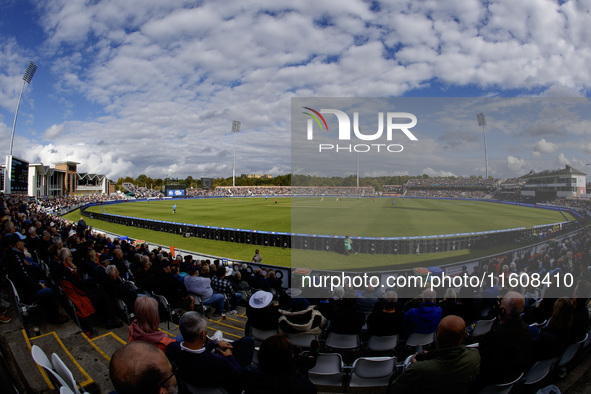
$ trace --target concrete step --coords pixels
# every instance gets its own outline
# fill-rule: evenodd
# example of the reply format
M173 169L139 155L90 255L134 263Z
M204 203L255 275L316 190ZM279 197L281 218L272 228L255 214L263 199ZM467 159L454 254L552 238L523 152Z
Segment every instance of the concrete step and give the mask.
M103 328L96 328L96 332L90 337L83 333L73 320L59 326L47 324L32 311L25 321L25 331L17 314L12 307L8 314L13 318L11 323L0 325L1 343L4 353L9 352L14 363L13 370L19 370L21 391L31 393L56 393L54 385L46 372L35 363L31 356L31 346L38 345L50 359L52 353L57 353L71 371L78 384L91 394L112 392L113 388L109 378L108 367L111 355L128 342L129 328L125 323L121 328L108 330ZM244 327L247 320L244 307L239 307L237 314L228 314L226 318L209 316L208 335L212 335L218 330L222 331L224 338L231 341L244 337ZM163 322L159 328L173 338L179 334L178 324Z

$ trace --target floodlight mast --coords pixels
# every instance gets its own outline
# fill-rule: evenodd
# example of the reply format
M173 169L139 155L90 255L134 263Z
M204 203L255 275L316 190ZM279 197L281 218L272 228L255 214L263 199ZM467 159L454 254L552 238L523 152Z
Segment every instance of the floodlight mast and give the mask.
M233 188L235 185L235 169L236 159L235 138L236 132L237 134L240 130L241 121L233 121L232 123L233 143Z
M22 78L23 80L23 84L19 96L15 113L14 121L13 122L11 138L10 151L9 155L12 156L13 149L13 145L15 133L15 127L17 119L18 112L22 96L25 86L25 82L30 84L33 77L37 69L37 65L31 60Z
M480 126L482 126L483 130L484 141L485 157L485 163L486 179L488 179L488 163L487 150L486 135L485 131L486 121L485 116L483 112L477 114L477 119L479 127Z

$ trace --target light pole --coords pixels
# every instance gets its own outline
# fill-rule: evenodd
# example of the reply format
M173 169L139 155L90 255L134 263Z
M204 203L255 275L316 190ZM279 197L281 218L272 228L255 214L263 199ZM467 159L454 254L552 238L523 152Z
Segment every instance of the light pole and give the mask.
M37 69L37 65L31 60L22 78L23 80L23 84L19 96L15 113L12 129L11 142L10 147L10 151L9 155L12 156L15 131L15 128L18 112L20 105L22 94L25 87L25 81L29 85Z
M359 187L359 152L356 152L356 185L358 189Z
M482 126L483 130L484 142L485 154L485 158L486 178L484 179L488 179L488 165L487 150L486 135L485 131L486 121L485 116L483 112L481 112L476 115L479 127L480 126Z
M235 185L235 168L236 160L235 137L236 133L238 133L240 129L241 122L239 121L233 121L232 123L233 143L233 188Z

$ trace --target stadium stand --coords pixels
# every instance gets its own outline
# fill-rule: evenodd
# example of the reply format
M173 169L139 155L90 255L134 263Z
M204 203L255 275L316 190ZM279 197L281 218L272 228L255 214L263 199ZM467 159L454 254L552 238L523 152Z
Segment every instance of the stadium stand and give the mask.
M65 310L70 310L71 302L75 305L69 322L63 323L38 308L28 311L24 324L42 328L42 333L66 332L60 328L65 325L72 336L68 341L57 341L52 345L46 343L52 335L32 337L20 332L21 324L15 306L9 301L2 327L13 327L5 334L14 348L43 342L48 348L62 342L61 355L84 390L91 392L109 392L113 388L108 380L99 381L99 375L105 375L106 362L126 341L128 315L121 317L122 322L110 317L120 313L118 299L126 298L129 309L134 304L124 295L125 289L145 297L166 293L166 302L158 296L160 330L178 339L177 319L187 310L192 309L183 292L181 279L190 271L197 270L202 278L209 279L212 272L217 271L221 261L174 259L167 253L125 240L110 239L85 227L84 223L70 223L50 213L84 202L105 201L106 197L66 197L50 201L25 202L9 196L2 196L2 271L15 262L6 256L14 245L24 254L27 273L36 281L43 281L45 286L54 290ZM494 286L480 289L457 289L458 299L446 298L443 313L460 315L470 329L480 320L489 320L510 312L521 324L531 326L533 348L551 344L552 356L569 362L551 364L545 378L536 383L537 388L553 383L559 385L565 380L559 376L570 373L589 359L588 347L584 347L590 327L591 230L585 229L559 240L549 239L536 252L481 261L475 273L489 273L498 278L518 278L522 275L549 275L560 280L570 275L574 285L567 298L557 303L558 293L551 283L533 288L517 281L517 286L510 287L505 279L505 287ZM309 354L295 349L302 380L307 369L313 367L317 353L340 352L347 365L341 365L340 376L350 377L353 363L361 357L384 356L403 360L414 351L406 345L406 338L401 333L397 346L378 353L369 349L367 332L362 330L360 346L356 350L328 348L324 344L331 331L330 325L317 330L318 345L311 341ZM310 327L318 316L335 321L344 307L360 308L361 302L350 303L350 299L360 296L354 292L344 290L329 299L291 298L285 288L275 288L269 301L281 311L280 316L298 314L299 319L311 318ZM250 297L261 284L245 274L244 278L232 273L230 282L236 291L244 295L235 315L215 316L215 308L209 308L207 334L212 337L219 328L233 340L239 340L248 324L245 312ZM398 289L387 289L399 292L394 310L403 313L416 306L415 294L408 294ZM507 320L495 319L490 332L477 338L480 344L502 336ZM498 302L510 291L517 291L523 298L523 304L509 311ZM526 377L536 361L541 361L545 354L534 351L516 373ZM371 188L320 188L313 193L371 193ZM589 209L589 201L560 199L551 204ZM557 339L553 326L543 322L559 320L558 313L566 313L566 323ZM231 189L227 192L253 193L288 192L282 188L256 189ZM24 358L22 350L16 364L27 374L39 373ZM369 311L384 309L383 294L377 291ZM47 233L51 236L13 243L18 232L25 239L35 233L41 235ZM10 284L5 280L0 282L7 299L12 301ZM397 364L390 373L395 377L405 372L403 364ZM64 291L64 270L69 270L70 291ZM23 286L17 290L21 299L26 298L32 290ZM72 356L70 349L84 349L90 356ZM495 182L482 182L483 192L488 193L494 186ZM345 378L338 381L340 389L346 389L350 379ZM74 320L81 320L82 329L71 329ZM207 349L213 346L217 339L205 340ZM83 371L94 369L99 370L91 377ZM54 383L40 380L45 390ZM442 293L437 295L436 305L442 305ZM111 268L108 277L106 267L117 267L117 276ZM204 375L204 386L214 384ZM98 313L104 317L99 323L93 316ZM77 357L83 360L84 368L77 366ZM502 384L508 381L487 381L491 384ZM57 251L71 249L71 261L68 253ZM102 361L93 363L90 359L97 357ZM118 337L107 345L100 343ZM499 363L509 362L501 356ZM385 386L374 392L385 392ZM311 190L307 188L298 191L305 193ZM28 333L38 333L34 327ZM75 343L82 339L84 346ZM458 187L466 187L462 180ZM114 283L106 279L120 279Z

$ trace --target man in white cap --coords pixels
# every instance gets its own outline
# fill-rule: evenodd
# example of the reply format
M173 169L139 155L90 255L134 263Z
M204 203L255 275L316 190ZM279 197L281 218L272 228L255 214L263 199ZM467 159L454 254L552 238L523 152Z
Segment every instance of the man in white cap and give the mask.
M249 300L249 304L247 307L246 314L248 318L245 328L246 335L249 335L250 327L265 331L276 330L278 326L278 320L280 316L277 306L274 306L272 293L261 290L254 293Z

